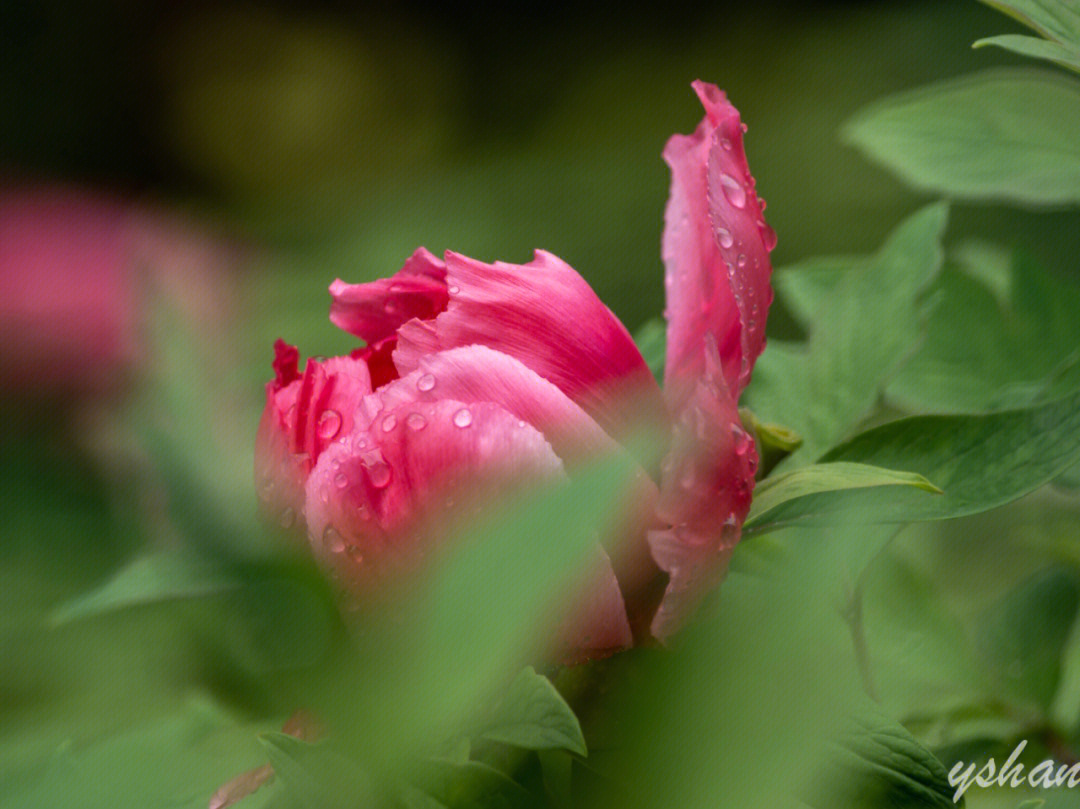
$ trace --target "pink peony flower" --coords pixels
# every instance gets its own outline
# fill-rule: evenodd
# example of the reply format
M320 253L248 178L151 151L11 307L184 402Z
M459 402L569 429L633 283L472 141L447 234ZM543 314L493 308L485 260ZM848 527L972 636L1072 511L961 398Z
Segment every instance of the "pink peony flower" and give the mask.
M567 660L601 656L633 644L635 634L667 638L678 629L703 595L722 578L749 506L757 464L756 444L740 423L736 402L764 345L764 323L771 298L769 253L775 243L746 162L739 113L713 84L693 83L707 114L693 134L672 136L663 154L673 173L662 246L666 270L668 341L664 387L661 391L626 329L575 270L553 255L539 250L527 265L488 264L448 251L442 260L420 247L393 277L357 285L332 283L331 322L367 343L349 356L308 360L301 372L297 350L279 340L257 443L256 476L261 497L286 526L301 520L314 552L349 589L361 595L395 569L410 566L423 551L414 538L467 506L478 487L488 495L528 480L573 476L582 460L619 451L643 418L667 424L671 443L656 475L644 466L627 500L627 551L613 561L599 544L573 625L564 628L560 652Z
M8 395L24 397L67 397L116 392L147 352L142 327L147 311L147 292L157 287L191 319L203 326L223 322L226 306L222 276L237 265L236 251L210 239L171 214L102 194L68 187L45 185L0 189L0 279L5 290L0 302L0 381Z

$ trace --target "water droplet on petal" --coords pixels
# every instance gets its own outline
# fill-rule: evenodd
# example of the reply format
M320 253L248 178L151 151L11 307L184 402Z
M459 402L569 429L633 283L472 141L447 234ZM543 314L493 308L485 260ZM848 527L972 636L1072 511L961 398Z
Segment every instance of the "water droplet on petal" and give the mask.
M729 138L724 137L720 139L720 145L724 150L729 151L732 149L732 144Z
M733 206L740 209L744 207L746 203L746 194L744 189L735 178L727 174L721 174L720 178L720 182L726 197Z
M414 431L420 431L426 426L427 420L421 413L413 412L407 417L407 426Z
M340 489L346 488L348 484L348 480L347 476L343 473L339 472L334 479L335 486Z
M329 409L322 412L317 425L317 432L320 438L328 441L333 439L340 430L342 421L340 414L336 410Z
M747 262L747 257L743 254L738 254L736 263L738 267L742 268L746 266Z
M391 315L396 312L396 306L394 302L388 299L384 305L384 310L386 314Z
M456 295L460 293L460 287L456 286L457 285L453 285L448 288L448 293L451 295Z
M462 408L455 413L453 417L453 423L460 428L467 428L472 424L473 418L472 413L466 408Z
M390 432L397 426L397 420L395 414L389 414L382 420L382 428L383 432Z
M295 522L296 517L295 512L291 507L287 507L282 512L280 516L280 523L282 527L287 529L292 527Z
M390 482L392 475L389 465L382 461L378 461L368 468L368 474L372 484L376 488L385 488Z
M338 531L331 526L327 526L323 533L323 542L324 546L333 553L340 553L344 551L345 547L344 539Z
M716 233L720 246L725 249L732 247L734 242L731 232L725 228L721 227L716 229Z
M423 392L431 391L434 387L436 382L435 378L431 373L426 373L419 377L416 383L417 389Z

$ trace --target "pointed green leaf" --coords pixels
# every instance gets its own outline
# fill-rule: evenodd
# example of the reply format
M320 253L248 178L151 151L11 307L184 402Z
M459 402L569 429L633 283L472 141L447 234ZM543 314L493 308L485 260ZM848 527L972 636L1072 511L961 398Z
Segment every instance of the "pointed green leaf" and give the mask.
M1064 44L1080 45L1080 10L1074 1L1066 0L981 0L987 5L1012 17L1021 23L1035 30L1044 36Z
M974 49L989 46L999 47L1022 56L1050 61L1062 67L1076 71L1080 71L1080 51L1048 40L1028 36L1011 34L984 38L973 43Z
M188 550L159 552L136 559L117 572L110 580L95 590L60 605L51 616L52 624L57 625L135 606L142 606L169 601L214 596L237 589L240 582Z
M770 519L780 522L826 523L841 518L870 522L900 523L951 518L982 512L1008 503L1042 486L1080 460L1080 392L1058 400L1021 409L981 415L912 417L891 422L867 431L827 453L821 462L845 461L868 464L921 474L942 488L945 494L932 497L902 486L886 500L875 490L818 493L774 507Z
M762 533L799 519L798 502L812 494L828 492L834 493L876 487L911 487L939 495L942 491L921 475L857 463L835 462L810 465L778 474L762 481L755 489L751 509L743 528L746 534ZM776 514L783 514L783 523L773 518ZM878 498L887 498L889 494L879 493ZM787 506L781 511L782 504Z
M564 749L585 757L587 752L584 738L578 721L572 710L548 679L536 673L531 667L526 667L513 682L489 721L479 732L483 738L533 750Z
M996 70L947 81L885 99L861 111L842 130L847 141L918 189L974 200L998 200L1031 205L1050 205L1080 202L1080 98L1080 82L1048 71L1028 70Z

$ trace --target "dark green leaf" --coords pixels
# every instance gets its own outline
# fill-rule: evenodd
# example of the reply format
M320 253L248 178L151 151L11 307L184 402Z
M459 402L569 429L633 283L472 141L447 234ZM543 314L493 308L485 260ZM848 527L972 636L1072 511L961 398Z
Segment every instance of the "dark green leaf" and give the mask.
M537 807L541 805L537 798L502 772L485 764L473 761L460 763L438 760L429 760L418 765L411 781L427 795L450 809L503 809Z
M917 188L960 198L1044 205L1080 202L1080 102L1080 83L1070 78L1035 70L997 70L948 81L886 99L862 111L843 128L846 140Z
M871 809L875 807L936 807L940 809L951 809L964 803L953 804L954 789L949 785L947 769L899 723L876 710L868 708L864 714L850 721L843 735L833 748L833 753L823 771L818 791L810 796L810 804L817 809L829 809L839 806Z
M812 502L806 500L810 495L822 493L838 493L849 490L884 487L913 487L930 493L941 494L941 490L921 475L850 462L835 462L809 465L772 476L759 483L755 489L751 509L744 525L746 535L767 531L774 526L773 513L782 513L784 522L788 523L799 520L798 502L806 502L813 509ZM888 498L889 493L879 493L878 498Z
M585 757L587 752L584 738L578 721L572 710L548 679L537 673L528 666L513 682L489 721L478 731L483 738L533 750L564 749Z
M951 518L986 511L1019 498L1047 482L1080 460L1080 393L1059 400L1022 409L982 415L956 416L920 416L895 421L867 431L825 454L823 462L848 461L919 473L939 486L945 494L932 497L900 487L886 503L875 490L815 494L776 507L771 519L776 523L829 521L845 512L850 520L897 523Z

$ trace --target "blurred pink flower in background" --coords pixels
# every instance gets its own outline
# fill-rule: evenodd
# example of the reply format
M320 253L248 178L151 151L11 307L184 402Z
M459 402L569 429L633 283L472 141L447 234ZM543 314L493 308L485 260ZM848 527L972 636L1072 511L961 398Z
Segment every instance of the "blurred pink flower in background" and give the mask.
M222 324L231 305L227 275L238 265L239 251L164 209L89 190L56 185L21 185L0 190L0 278L5 292L0 298L0 380L7 398L63 398L118 393L149 355L146 331L152 294L164 295L197 329Z
M704 594L722 578L750 503L758 457L754 440L741 426L736 402L764 345L764 322L772 299L769 254L775 243L746 163L739 114L715 86L694 82L707 114L693 135L672 137L663 153L673 172L662 250L666 268L668 339L664 389L660 389L628 332L574 268L542 250L527 265L487 264L448 251L442 260L419 248L395 276L364 284L333 283L331 321L367 343L349 356L308 360L301 372L297 350L279 340L257 443L256 478L261 498L285 526L303 525L316 555L352 592L362 594L390 571L409 566L422 551L416 539L464 510L479 486L487 496L527 482L569 476L586 460L622 452L640 424L665 423L670 443L657 474L646 459L627 498L624 532L611 550L597 545L594 564L583 574L576 617L551 644L566 661L607 655L649 635L663 639L676 632Z

